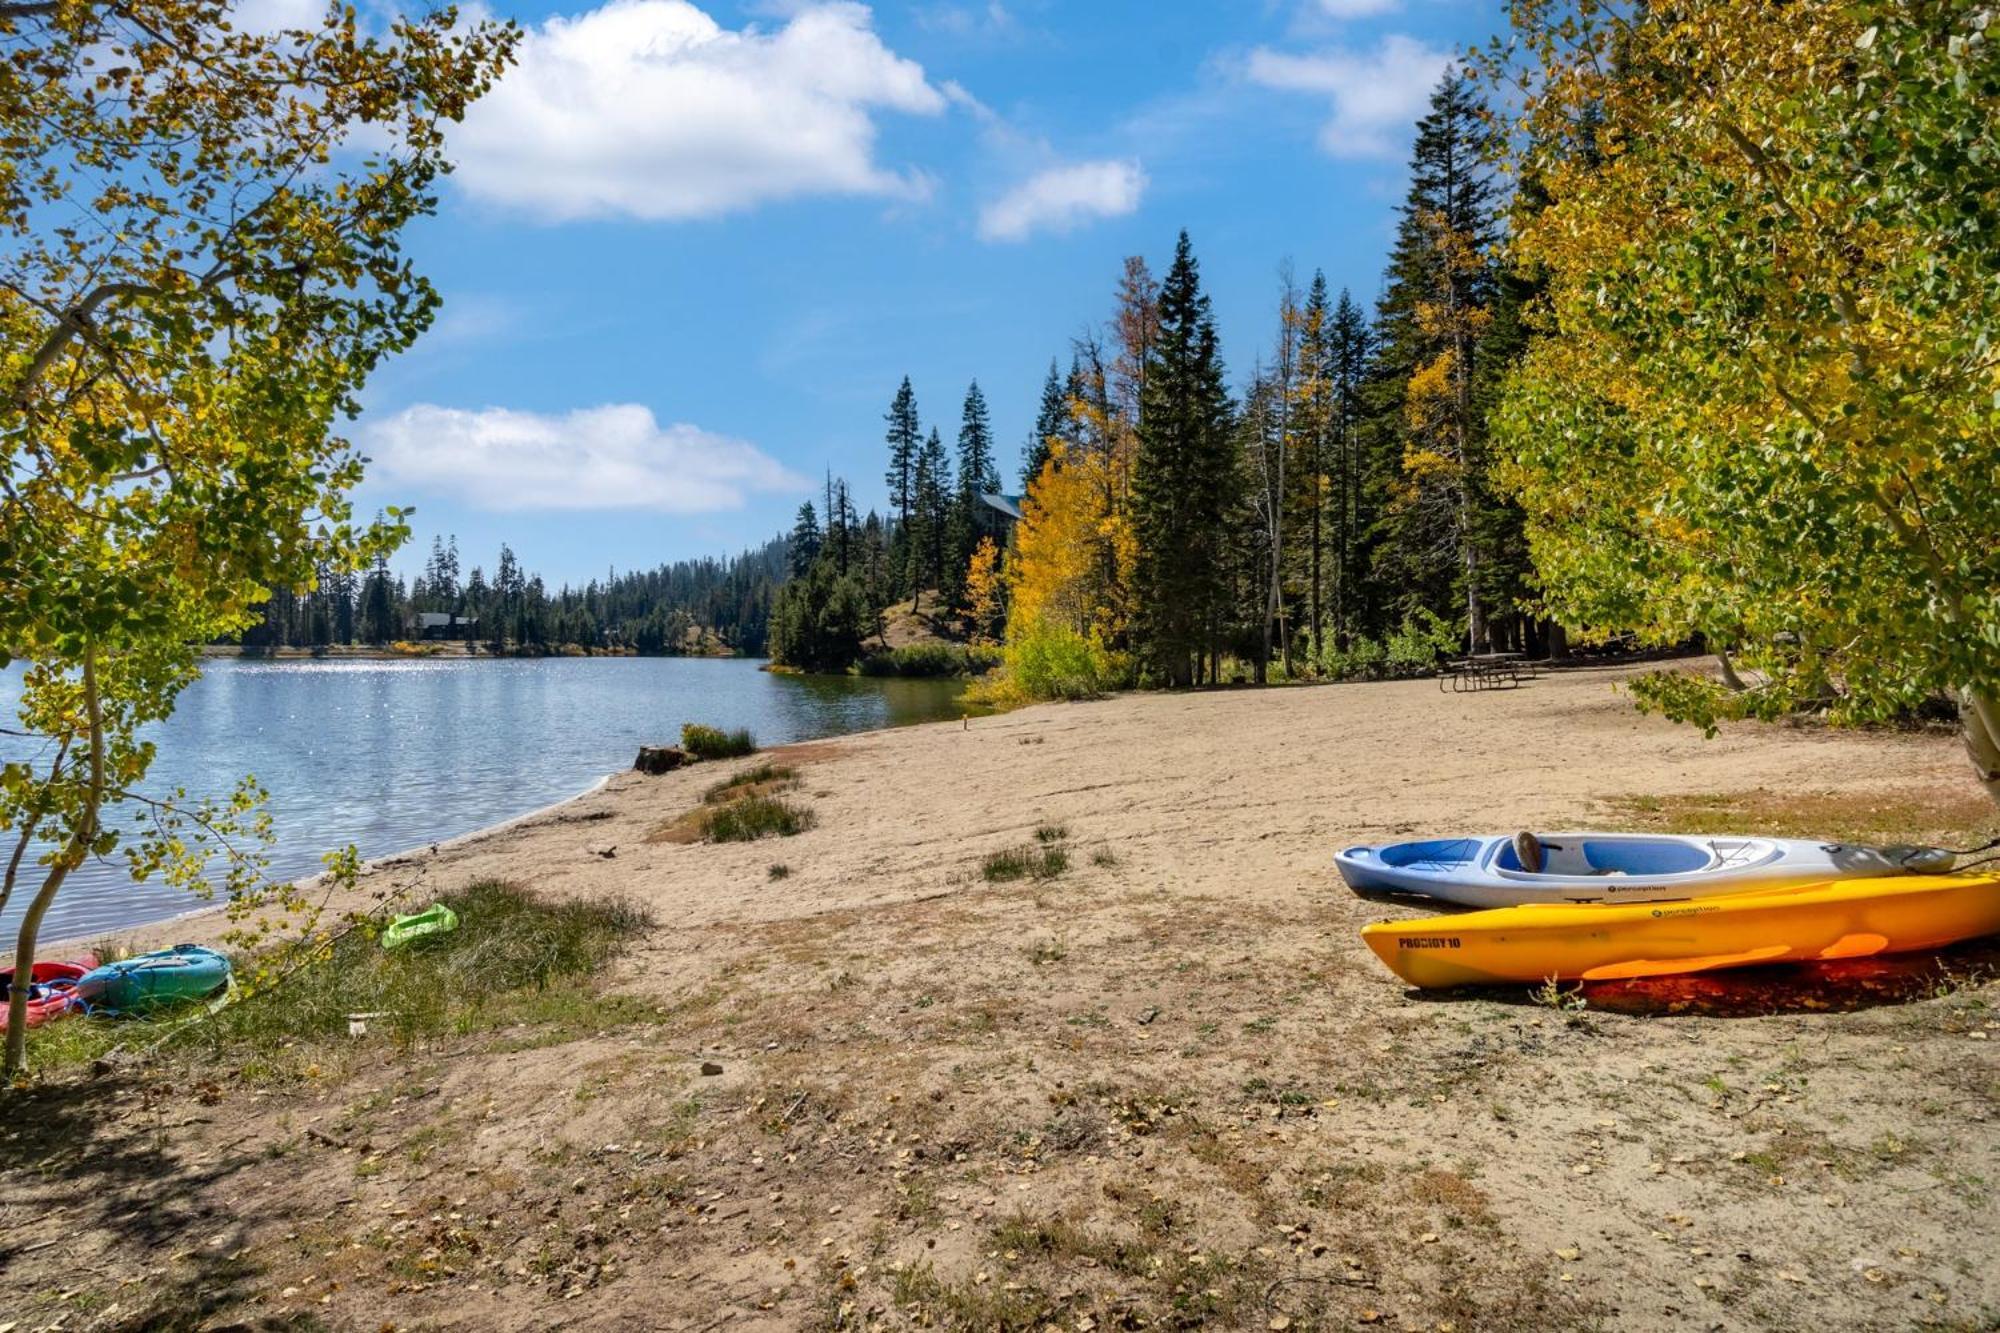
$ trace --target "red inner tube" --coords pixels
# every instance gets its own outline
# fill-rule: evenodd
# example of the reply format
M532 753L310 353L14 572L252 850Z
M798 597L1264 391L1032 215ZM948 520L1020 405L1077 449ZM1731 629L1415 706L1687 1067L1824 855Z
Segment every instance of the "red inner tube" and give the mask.
M68 987L53 983L73 983L96 965L94 958L67 962L38 962L33 965L26 1023L30 1028L80 1007L80 1003ZM11 1007L9 1003L14 976L14 968L0 969L0 1031L6 1028Z

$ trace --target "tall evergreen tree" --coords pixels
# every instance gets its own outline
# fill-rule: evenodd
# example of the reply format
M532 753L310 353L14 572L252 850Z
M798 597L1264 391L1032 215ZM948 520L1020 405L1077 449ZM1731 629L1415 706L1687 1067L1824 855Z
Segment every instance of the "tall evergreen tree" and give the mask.
M1225 517L1233 507L1237 480L1230 406L1209 300L1202 290L1188 234L1183 230L1161 290L1157 339L1147 362L1133 501L1134 531L1137 542L1135 645L1148 665L1172 686L1194 683L1204 659L1212 665L1228 592Z
M994 461L994 445L987 402L975 379L970 385L963 405L961 426L958 438L958 476L961 493L991 492L998 489L998 478Z
M949 503L953 492L950 463L939 431L933 426L917 457L907 545L914 610L919 605L923 589L939 587L942 581L949 521Z
M1365 314L1346 288L1342 289L1327 330L1326 363L1331 380L1330 437L1326 461L1332 559L1330 609L1336 644L1345 650L1365 617L1365 581L1368 564L1364 542L1370 519L1364 505L1366 406L1364 398L1372 352L1371 334Z
M795 578L803 575L819 557L822 545L822 535L816 511L810 501L801 503L793 529L788 540L790 571Z
M1024 450L1022 487L1025 492L1045 466L1050 455L1050 440L1061 437L1066 428L1069 414L1064 382L1059 372L1057 360L1052 358L1042 392L1033 430Z
M916 401L910 379L905 375L885 417L887 427L885 437L888 449L888 467L885 476L898 527L897 540L906 543L916 498L917 469L922 448L922 435Z
M1475 650L1489 643L1481 513L1487 460L1484 423L1473 396L1480 369L1479 343L1491 320L1493 273L1488 255L1497 231L1494 185L1486 165L1491 133L1468 80L1452 69L1435 89L1412 150L1410 187L1402 212L1378 326L1378 408L1383 428L1385 508L1379 519L1378 574L1402 589L1405 608L1462 609L1468 645Z
M1300 537L1300 549L1294 560L1295 582L1305 590L1304 627L1313 659L1320 659L1325 618L1326 565L1324 558L1331 477L1334 381L1331 362L1330 311L1324 274L1316 270L1298 315L1298 367L1296 396L1294 457L1287 500L1288 524Z
M397 638L396 593L385 555L379 555L366 577L362 597L362 631L367 642L377 645L385 644Z
M986 400L975 379L969 387L963 406L957 453L957 486L950 500L945 562L941 582L947 606L963 607L966 572L980 537L993 534L980 496L1000 489L994 462L994 443Z

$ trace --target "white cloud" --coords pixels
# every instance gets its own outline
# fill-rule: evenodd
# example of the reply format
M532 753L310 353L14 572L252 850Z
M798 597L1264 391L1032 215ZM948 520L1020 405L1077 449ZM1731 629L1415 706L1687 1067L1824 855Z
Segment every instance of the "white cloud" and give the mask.
M920 197L930 189L927 176L884 168L875 161L876 112L940 115L950 100L917 64L888 50L874 31L866 5L816 2L792 11L781 28L726 30L688 0L612 0L577 17L553 16L524 35L517 65L472 109L452 145L459 164L457 178L471 194L555 220L609 216L672 220L713 217L774 200L814 194Z
M1367 17L1393 12L1400 7L1400 0L1313 0L1314 7L1321 14L1332 19L1349 19Z
M985 240L1020 241L1038 229L1066 231L1089 219L1127 215L1135 211L1148 181L1139 163L1131 160L1099 160L1056 166L1033 175L987 205L980 214L978 233Z
M473 412L420 403L364 428L361 443L371 458L370 480L451 497L480 509L495 511L625 509L687 514L739 509L749 492L800 493L811 484L750 444L682 423L661 427L646 406L619 403L556 415L491 408Z
M1332 48L1302 55L1257 48L1248 57L1245 70L1250 80L1268 88L1321 95L1331 102L1331 116L1320 132L1320 144L1330 154L1341 157L1391 157L1401 150L1443 72L1453 62L1453 54L1399 33L1386 36L1371 53Z

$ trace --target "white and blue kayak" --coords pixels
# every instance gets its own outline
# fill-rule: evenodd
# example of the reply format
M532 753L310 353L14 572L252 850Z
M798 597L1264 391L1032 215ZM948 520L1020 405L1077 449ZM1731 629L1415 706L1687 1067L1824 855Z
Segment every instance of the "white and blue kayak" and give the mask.
M1873 847L1827 842L1756 837L1574 832L1542 834L1482 835L1349 847L1334 858L1349 887L1359 893L1404 893L1473 907L1502 907L1533 903L1596 903L1676 900L1851 878L1948 871L1953 853L1932 847Z

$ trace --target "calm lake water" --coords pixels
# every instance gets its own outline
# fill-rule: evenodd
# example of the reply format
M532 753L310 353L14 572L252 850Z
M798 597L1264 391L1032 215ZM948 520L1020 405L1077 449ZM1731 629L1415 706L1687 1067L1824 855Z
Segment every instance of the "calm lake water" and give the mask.
M607 774L628 767L641 743L675 743L683 721L750 728L763 746L955 716L964 682L775 675L741 659L631 658L454 661L250 661L211 658L170 720L149 730L160 750L145 789L224 797L246 773L268 787L277 842L271 870L283 879L316 873L323 852L353 842L367 858L459 835L576 795ZM178 915L205 905L182 891L130 881L117 858L72 874L43 926L42 939L72 938ZM12 723L21 673L17 666L0 672L0 724ZM23 886L0 919L0 939L9 940L31 890ZM22 741L0 737L0 755L23 758Z

